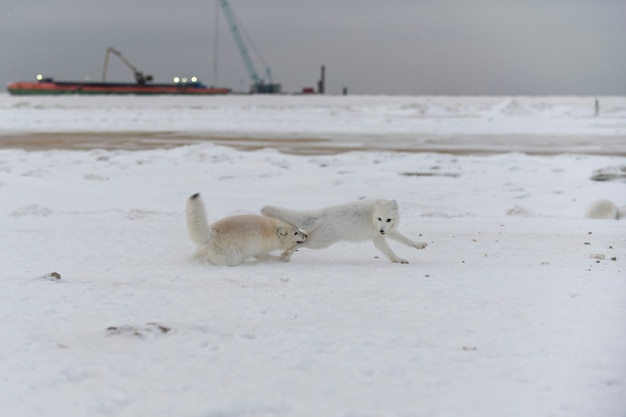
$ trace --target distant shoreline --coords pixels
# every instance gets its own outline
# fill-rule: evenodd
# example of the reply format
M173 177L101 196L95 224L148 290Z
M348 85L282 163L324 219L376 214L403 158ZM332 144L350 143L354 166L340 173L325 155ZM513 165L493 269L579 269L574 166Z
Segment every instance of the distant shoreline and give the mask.
M339 134L326 137L295 137L288 135L274 135L265 137L261 135L240 136L215 135L210 133L136 132L55 132L53 133L22 133L0 134L0 149L21 149L29 151L56 150L91 150L96 149L133 151L138 150L167 149L207 142L244 151L251 151L266 148L275 149L286 154L307 155L329 155L355 151L406 152L464 154L497 154L515 152L537 155L551 155L567 153L597 155L626 156L626 135L555 135L511 134L451 135L399 134L377 135Z

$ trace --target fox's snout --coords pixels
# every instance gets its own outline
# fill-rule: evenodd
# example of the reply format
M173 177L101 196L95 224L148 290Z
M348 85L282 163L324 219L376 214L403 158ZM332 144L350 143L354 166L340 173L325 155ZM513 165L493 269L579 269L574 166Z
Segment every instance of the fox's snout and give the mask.
M299 230L294 234L300 238L296 240L296 244L301 244L305 242L308 238L307 234L300 230Z

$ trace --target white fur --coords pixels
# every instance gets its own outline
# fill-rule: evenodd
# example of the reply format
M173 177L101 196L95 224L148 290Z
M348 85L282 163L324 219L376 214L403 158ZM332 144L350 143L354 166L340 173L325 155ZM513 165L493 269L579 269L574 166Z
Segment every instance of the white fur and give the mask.
M296 244L304 242L308 236L297 228L278 219L257 215L241 215L228 217L209 225L206 216L206 211L199 194L194 194L187 200L186 211L188 232L191 239L198 247L195 258L217 265L233 266L240 264L249 258L253 257L260 260L277 258L268 253L280 249L284 250L279 259L283 261L289 260L293 248Z
M592 202L588 207L585 214L586 217L594 219L612 219L614 220L619 218L619 210L615 204L611 201L605 199L601 199Z
M270 206L264 207L261 211L264 215L278 218L296 226L305 231L308 237L304 243L297 246L319 249L325 248L339 241L360 241L369 240L394 263L408 263L408 261L397 256L388 245L385 238L387 237L417 249L423 249L428 245L423 242L415 242L404 236L396 230L399 223L398 207L395 200L365 200L314 210L300 211Z

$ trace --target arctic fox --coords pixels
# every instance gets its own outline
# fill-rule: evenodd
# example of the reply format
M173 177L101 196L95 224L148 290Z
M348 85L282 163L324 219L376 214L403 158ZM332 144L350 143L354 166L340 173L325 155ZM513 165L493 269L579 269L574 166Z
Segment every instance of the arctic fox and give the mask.
M194 257L208 263L230 266L238 265L251 257L261 260L278 258L269 254L269 252L283 248L283 252L278 259L282 261L288 261L295 245L305 242L307 235L297 228L278 219L257 215L240 215L228 217L209 225L206 216L206 211L199 195L197 192L188 199L186 209L188 232L191 239L198 247L197 251Z
M319 249L325 248L339 241L357 241L372 240L375 246L393 262L398 263L408 263L408 261L397 256L388 245L385 238L387 237L417 249L424 249L428 243L420 242L414 242L397 231L399 219L397 202L379 199L354 202L308 211L300 211L277 207L269 206L262 208L261 212L265 215L283 220L305 231L308 237L306 241L298 246Z
M612 201L604 199L599 199L589 204L585 213L586 217L594 219L620 219L626 217L626 206L618 207Z

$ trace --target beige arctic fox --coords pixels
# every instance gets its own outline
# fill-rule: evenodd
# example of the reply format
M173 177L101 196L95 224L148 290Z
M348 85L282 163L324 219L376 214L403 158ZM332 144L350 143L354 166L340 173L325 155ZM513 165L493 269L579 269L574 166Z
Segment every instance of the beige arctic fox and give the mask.
M393 262L406 264L408 261L397 256L391 249L386 241L386 237L416 249L424 249L428 244L424 242L415 242L401 234L397 229L399 222L398 204L395 200L387 200L379 199L353 202L314 210L300 211L278 207L266 206L261 211L264 215L280 219L296 226L305 231L308 237L306 241L300 246L315 249L322 249L340 241L358 241L371 240L377 248Z
M302 243L308 238L301 230L281 220L259 215L240 215L228 217L209 225L206 216L206 211L198 192L188 199L186 209L188 232L191 239L198 247L194 257L202 261L216 265L234 266L243 263L246 259L254 257L259 260L276 259L283 261L288 261L295 245ZM270 251L282 249L283 253L278 257L269 254Z

